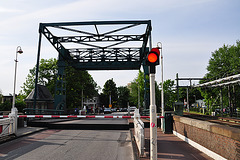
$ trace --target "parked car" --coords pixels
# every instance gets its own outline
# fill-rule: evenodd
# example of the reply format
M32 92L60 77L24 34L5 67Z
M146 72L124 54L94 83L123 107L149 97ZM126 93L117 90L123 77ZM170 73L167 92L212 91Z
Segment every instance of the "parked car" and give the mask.
M112 113L113 112L116 112L118 110L115 108L111 108Z
M121 112L127 112L128 111L127 108L122 108Z
M109 108L104 108L104 114L108 113L112 113L111 109Z
M129 108L130 113L131 112L134 112L136 108L137 107L133 106Z

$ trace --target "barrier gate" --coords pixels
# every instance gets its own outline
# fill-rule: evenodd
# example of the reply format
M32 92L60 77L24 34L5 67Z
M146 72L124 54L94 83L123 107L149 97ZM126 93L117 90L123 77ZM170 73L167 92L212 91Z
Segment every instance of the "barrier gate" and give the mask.
M144 132L144 124L141 120L141 118L150 118L150 116L140 116L139 111L137 108L134 112L134 116L111 116L91 115L17 115L17 113L18 113L16 108L13 108L10 114L8 115L0 115L0 118L4 118L2 119L0 119L0 138L11 135L16 135L17 133L17 119L20 118L97 118L101 119L105 118L122 119L134 119L134 135L138 150L139 150L139 154L141 157L144 153L144 148L145 142L144 144L145 139ZM157 118L165 118L162 116L157 116Z

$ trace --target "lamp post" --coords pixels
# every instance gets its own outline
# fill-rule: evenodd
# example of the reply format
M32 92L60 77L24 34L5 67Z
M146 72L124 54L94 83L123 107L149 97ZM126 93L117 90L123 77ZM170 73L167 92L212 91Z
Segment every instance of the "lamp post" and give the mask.
M20 46L18 46L16 50L16 56L15 63L15 67L14 82L14 89L13 96L12 109L15 108L15 95L16 83L16 79L17 65L17 61L18 63L17 58L18 52L20 54L24 53L23 52Z
M161 67L161 83L162 81L161 86L162 90L161 91L161 108L162 116L164 116L164 92L163 85L164 81L163 76L163 57L162 48L162 44L163 43L159 42L158 41L157 46L161 51L160 50L161 63L160 61ZM162 131L163 131L165 127L164 122L165 124L163 117L161 120L161 127Z

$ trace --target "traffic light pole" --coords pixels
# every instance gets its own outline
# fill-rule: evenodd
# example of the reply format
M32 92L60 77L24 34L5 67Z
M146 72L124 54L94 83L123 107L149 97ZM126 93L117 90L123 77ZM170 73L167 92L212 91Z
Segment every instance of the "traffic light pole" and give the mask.
M149 76L150 80L150 159L153 160L157 160L157 126L156 111L155 94L155 74L151 73L150 74Z

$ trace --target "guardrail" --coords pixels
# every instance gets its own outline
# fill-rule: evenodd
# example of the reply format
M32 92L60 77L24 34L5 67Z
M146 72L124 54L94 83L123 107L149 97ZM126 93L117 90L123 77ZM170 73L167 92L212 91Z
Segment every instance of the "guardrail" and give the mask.
M8 116L8 118L0 119L0 138L10 135L15 134L16 136L17 130L17 113L18 113L16 108L12 108L11 112Z
M135 133L134 131L135 135L134 133L136 143L139 151L140 156L143 156L144 154L144 146L145 142L144 129L144 124L141 120L141 117L139 113L139 109L135 109L134 114L134 129Z

